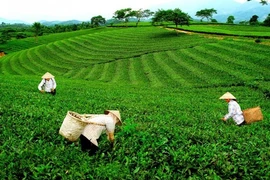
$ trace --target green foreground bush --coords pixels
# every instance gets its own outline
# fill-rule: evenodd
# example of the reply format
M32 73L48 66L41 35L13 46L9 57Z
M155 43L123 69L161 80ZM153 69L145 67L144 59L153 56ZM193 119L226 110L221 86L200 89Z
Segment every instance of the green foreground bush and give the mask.
M216 38L180 33L157 27L143 27L139 28L108 28L57 35L40 38L38 44L34 44L33 39L27 39L12 41L10 53L0 59L0 178L5 179L117 179L268 179L270 175L270 136L269 131L270 103L269 46L265 43L250 42L243 38ZM124 125L116 129L116 143L114 149L110 149L105 135L100 138L100 149L95 156L89 156L81 151L79 141L75 143L68 142L59 133L59 129L68 111L74 111L80 113L102 113L106 109L118 109L121 113ZM237 127L232 120L224 123L219 119L227 113L227 104L217 98L228 91L237 97L242 109L260 106L264 115L264 120L247 126ZM48 70L57 77L57 96L39 93L37 87L40 81L40 76Z

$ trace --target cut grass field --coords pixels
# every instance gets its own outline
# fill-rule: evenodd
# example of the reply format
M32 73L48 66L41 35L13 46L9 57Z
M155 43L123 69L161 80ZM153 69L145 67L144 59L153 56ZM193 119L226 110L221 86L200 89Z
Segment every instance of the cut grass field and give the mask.
M207 38L201 35L179 33L156 27L141 27L137 28L110 28L74 35L65 34L67 38L51 39L37 46L24 46L0 59L0 151L0 176L4 179L241 179L267 179L270 175L270 148L269 120L270 116L269 92L270 88L270 75L269 46L241 39L215 38ZM124 125L115 129L116 143L114 149L110 150L106 135L102 135L99 142L100 149L95 156L89 156L80 150L80 143L69 143L58 132L68 110L80 113L101 113L106 109L119 109ZM238 128L231 119L225 123L220 120L227 112L227 104L217 98L228 91L236 96L242 109L260 106L265 120ZM57 96L39 93L37 88L42 76L47 70L56 76L57 86Z

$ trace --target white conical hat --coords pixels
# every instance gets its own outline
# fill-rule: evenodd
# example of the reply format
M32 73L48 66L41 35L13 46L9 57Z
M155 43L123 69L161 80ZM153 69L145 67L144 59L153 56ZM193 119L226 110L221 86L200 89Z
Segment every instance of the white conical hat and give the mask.
M227 92L218 99L237 99L229 92Z
M47 72L42 76L43 79L48 78L54 78L54 77L51 73Z
M116 110L105 110L104 114L105 113L106 114L111 113L117 117L119 121L117 124L118 125L122 125L121 117L120 116L120 112Z

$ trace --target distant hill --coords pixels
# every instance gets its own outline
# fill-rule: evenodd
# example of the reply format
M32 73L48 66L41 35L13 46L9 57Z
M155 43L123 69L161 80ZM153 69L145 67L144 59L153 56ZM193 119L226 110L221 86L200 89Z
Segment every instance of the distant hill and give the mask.
M61 21L49 21L44 20L40 21L40 23L46 26L53 26L57 24L60 25L71 25L76 24L80 24L84 21L75 20Z
M217 8L217 14L212 17L218 20L218 22L226 22L229 15L230 17L230 15L234 16L235 20L234 22L236 23L242 21L249 21L250 19L253 15L257 15L259 18L257 19L261 22L265 20L268 14L270 14L270 5L266 5L262 6L260 3L254 2L248 2L250 3L238 4L227 9Z
M0 24L3 22L7 24L30 24L26 22L25 21L17 20L11 20L5 19L0 17Z
M84 21L75 20L61 21L52 21L40 20L42 21L38 21L42 24L46 26L54 26L55 24L64 25L80 24ZM0 25L3 22L7 24L25 24L30 25L33 23L24 22L26 21L16 20L11 20L5 19L0 17Z

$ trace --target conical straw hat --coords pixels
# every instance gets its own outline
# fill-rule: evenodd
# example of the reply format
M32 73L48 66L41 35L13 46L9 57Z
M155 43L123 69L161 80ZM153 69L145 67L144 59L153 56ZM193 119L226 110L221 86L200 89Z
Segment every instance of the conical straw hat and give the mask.
M227 92L218 99L237 99L229 92Z
M54 76L48 72L46 72L42 77L43 79L48 78L54 78Z
M119 121L117 124L120 125L122 125L121 117L120 116L120 112L116 110L105 110L104 114L105 113L106 114L111 113L117 117Z

